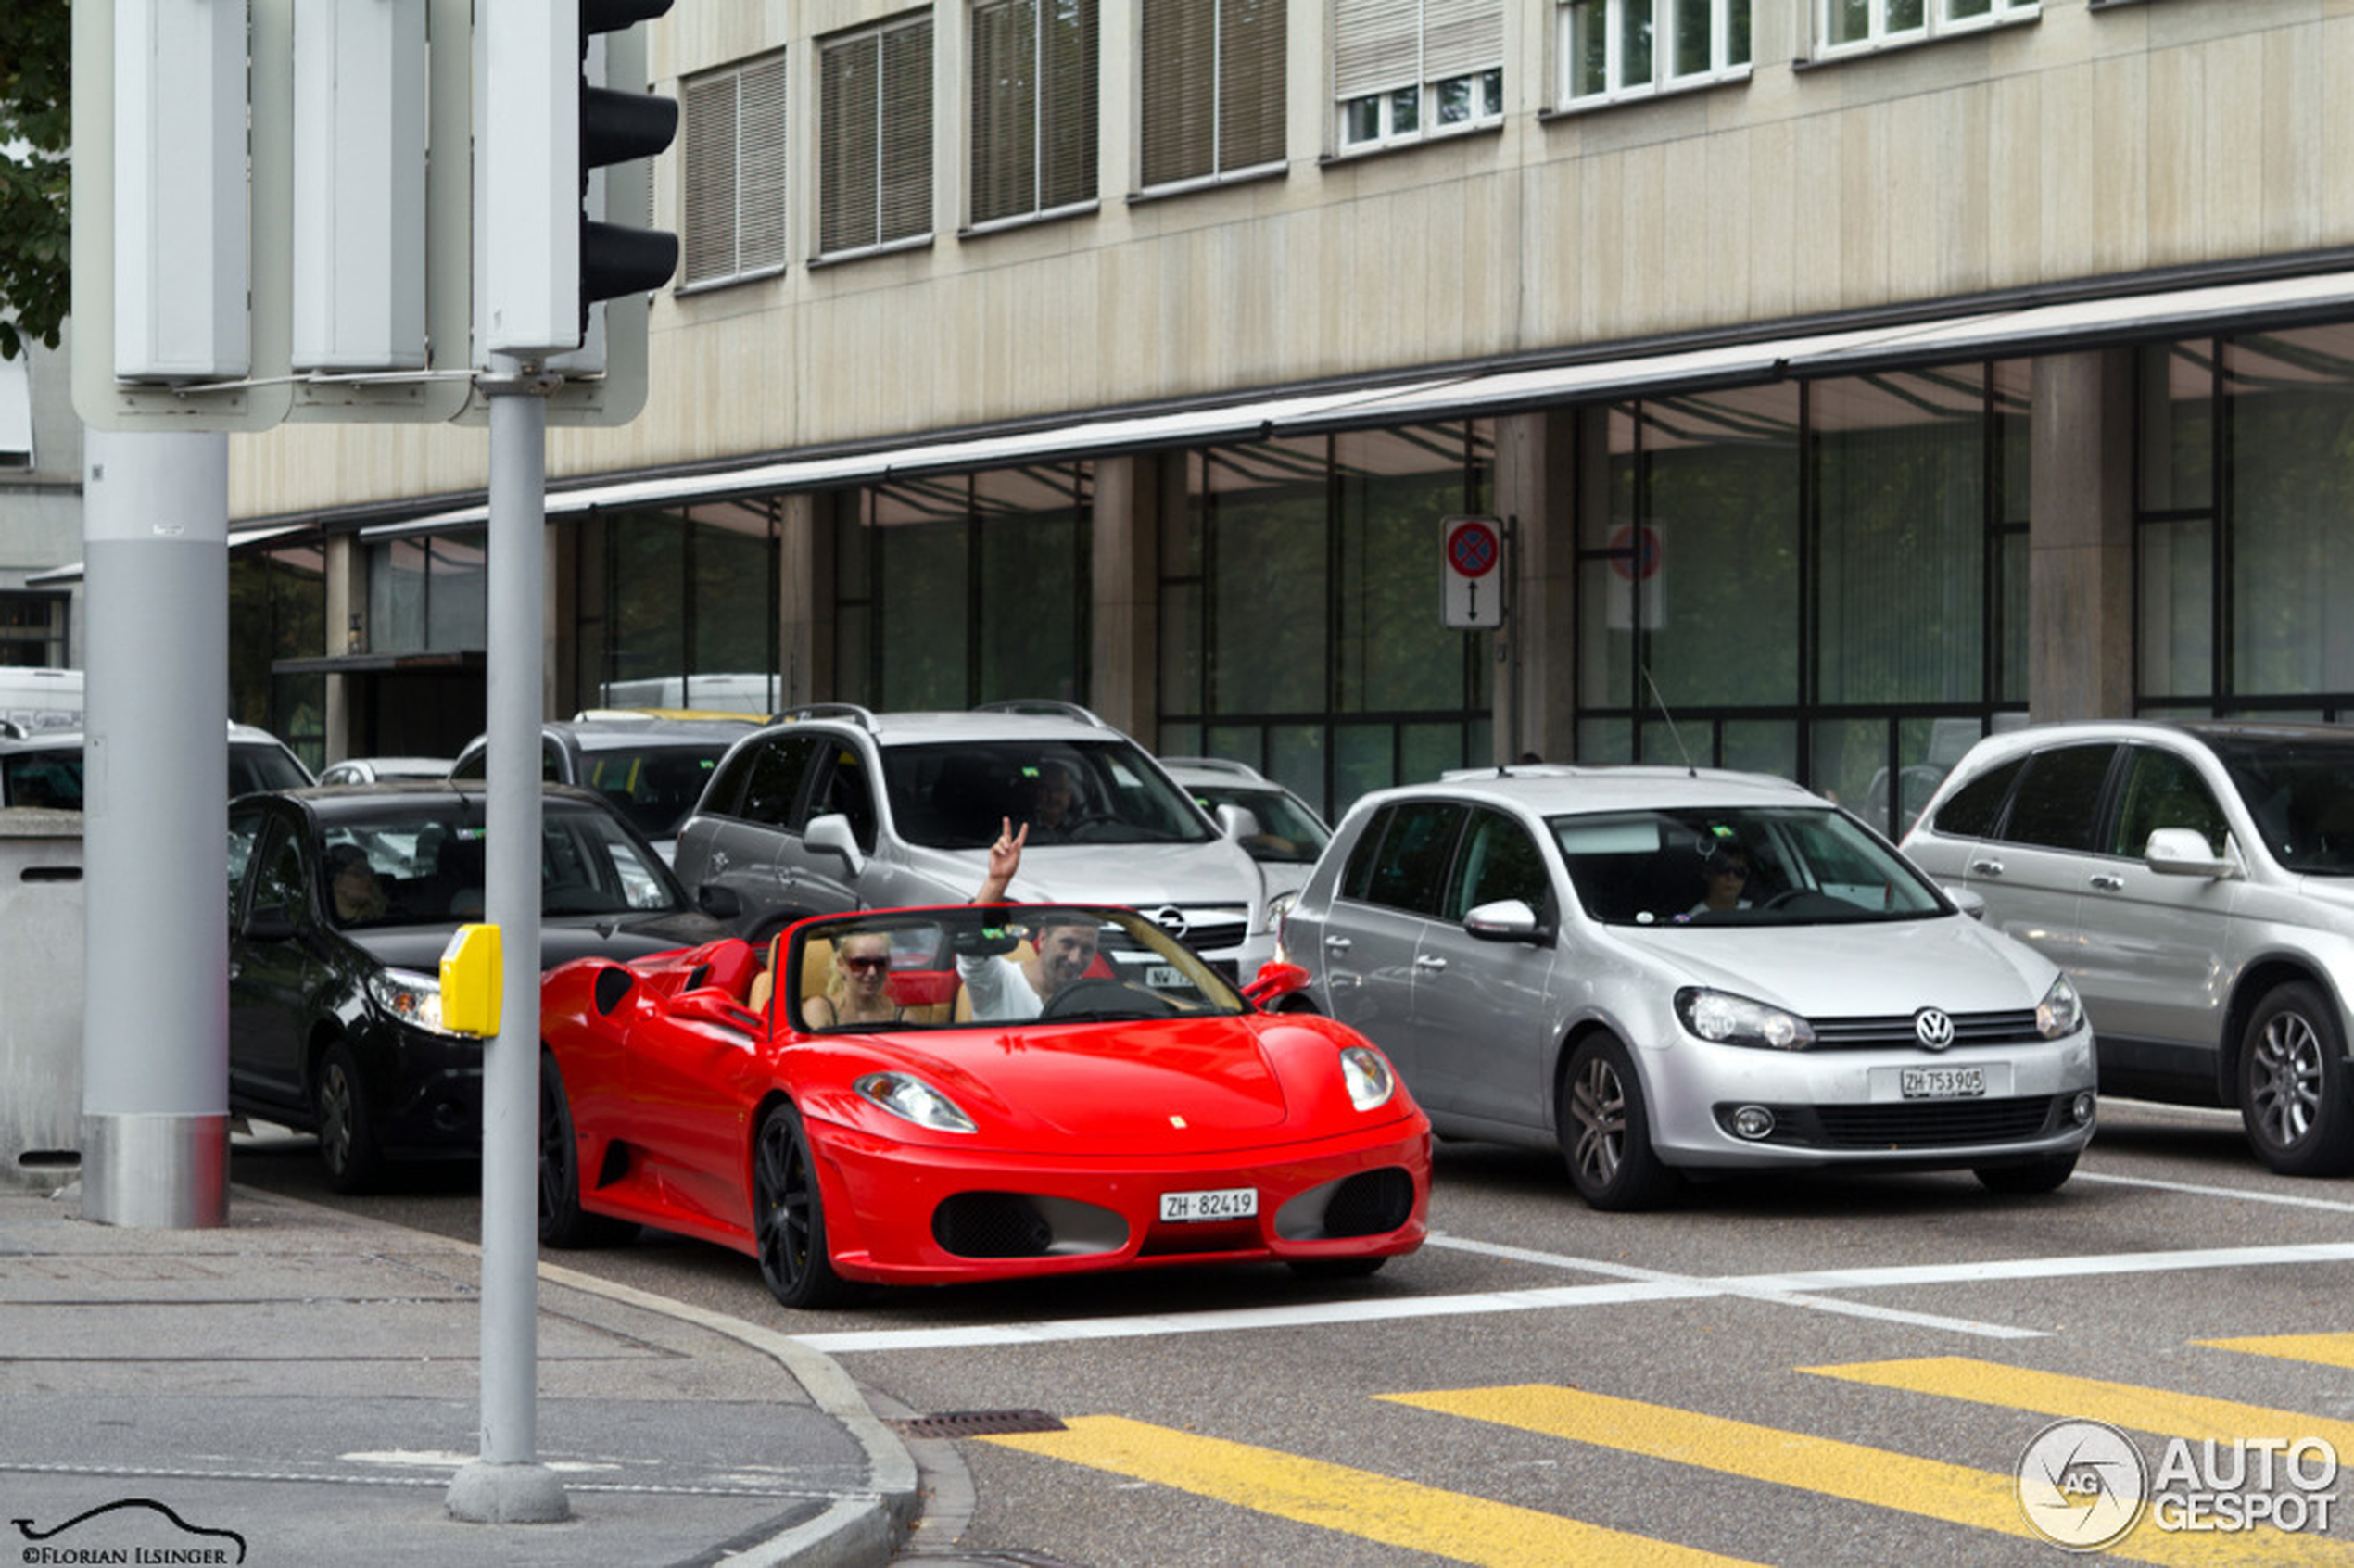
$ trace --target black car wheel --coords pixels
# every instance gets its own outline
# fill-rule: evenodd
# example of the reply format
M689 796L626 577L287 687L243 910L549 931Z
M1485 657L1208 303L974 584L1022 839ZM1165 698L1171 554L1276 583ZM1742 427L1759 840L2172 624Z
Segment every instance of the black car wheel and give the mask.
M2077 1163L2078 1154L2072 1152L2049 1157L2028 1163L1977 1168L1973 1173L1981 1183L1992 1192L2007 1195L2039 1195L2055 1191L2069 1179Z
M639 1228L635 1223L585 1211L581 1207L582 1175L578 1155L578 1140L563 1081L552 1053L543 1051L540 1061L538 1134L538 1238L546 1246L567 1248L611 1246L628 1241Z
M367 1190L381 1176L383 1158L373 1121L373 1107L355 1056L347 1043L339 1041L329 1047L320 1064L313 1087L313 1113L321 1157L330 1187L342 1194Z
M2246 1131L2258 1156L2270 1169L2284 1174L2319 1176L2343 1173L2354 1166L2354 1112L2349 1111L2344 1037L2332 1003L2320 988L2306 980L2275 986L2259 1004L2243 1036L2238 1072L2239 1105Z
M837 1304L848 1295L847 1287L830 1267L821 1197L813 1157L803 1120L790 1104L778 1105L761 1124L755 1142L753 1168L753 1213L759 1259L765 1281L780 1303L793 1309L818 1309Z
M1655 1208L1671 1198L1679 1184L1676 1173L1659 1160L1651 1144L1642 1088L1624 1046L1611 1035L1590 1035L1576 1047L1562 1082L1557 1115L1557 1132L1574 1186L1589 1206L1599 1210L1624 1211Z

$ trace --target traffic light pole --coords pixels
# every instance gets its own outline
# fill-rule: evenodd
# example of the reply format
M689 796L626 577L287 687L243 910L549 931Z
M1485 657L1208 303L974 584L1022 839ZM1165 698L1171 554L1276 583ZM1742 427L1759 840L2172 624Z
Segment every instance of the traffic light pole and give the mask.
M540 835L546 397L552 385L533 363L494 355L491 373L477 384L489 401L489 451L487 658L486 920L502 933L501 1004L498 1032L484 1043L481 1220L481 1423L479 1458L458 1471L447 1494L447 1511L462 1521L496 1524L551 1523L570 1517L561 1480L536 1459L538 1123L539 1070Z

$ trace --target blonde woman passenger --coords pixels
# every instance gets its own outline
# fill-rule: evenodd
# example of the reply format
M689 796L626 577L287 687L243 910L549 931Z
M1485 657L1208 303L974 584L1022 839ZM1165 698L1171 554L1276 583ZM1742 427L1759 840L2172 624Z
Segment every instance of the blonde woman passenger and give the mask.
M888 987L891 966L891 939L886 932L861 932L841 938L835 947L832 971L824 995L809 999L802 1005L805 1027L815 1030L841 1024L888 1024L902 1021L905 1010L892 998Z

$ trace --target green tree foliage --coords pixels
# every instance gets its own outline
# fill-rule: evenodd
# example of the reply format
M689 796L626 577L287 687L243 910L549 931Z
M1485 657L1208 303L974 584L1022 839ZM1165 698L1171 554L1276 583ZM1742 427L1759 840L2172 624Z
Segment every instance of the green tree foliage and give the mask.
M16 358L32 340L56 348L70 304L70 0L7 0L0 7L0 357Z

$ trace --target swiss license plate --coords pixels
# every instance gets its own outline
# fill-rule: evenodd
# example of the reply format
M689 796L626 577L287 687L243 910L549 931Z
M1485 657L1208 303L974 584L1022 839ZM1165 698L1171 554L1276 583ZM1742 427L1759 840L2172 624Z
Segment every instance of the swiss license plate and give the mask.
M1164 1222L1192 1222L1223 1220L1254 1217L1257 1212L1257 1189L1246 1188L1164 1193L1160 1198L1160 1220Z
M1938 1099L1981 1096L1987 1093L1983 1068L1917 1068L1903 1069L1900 1079L1900 1091L1903 1097Z

